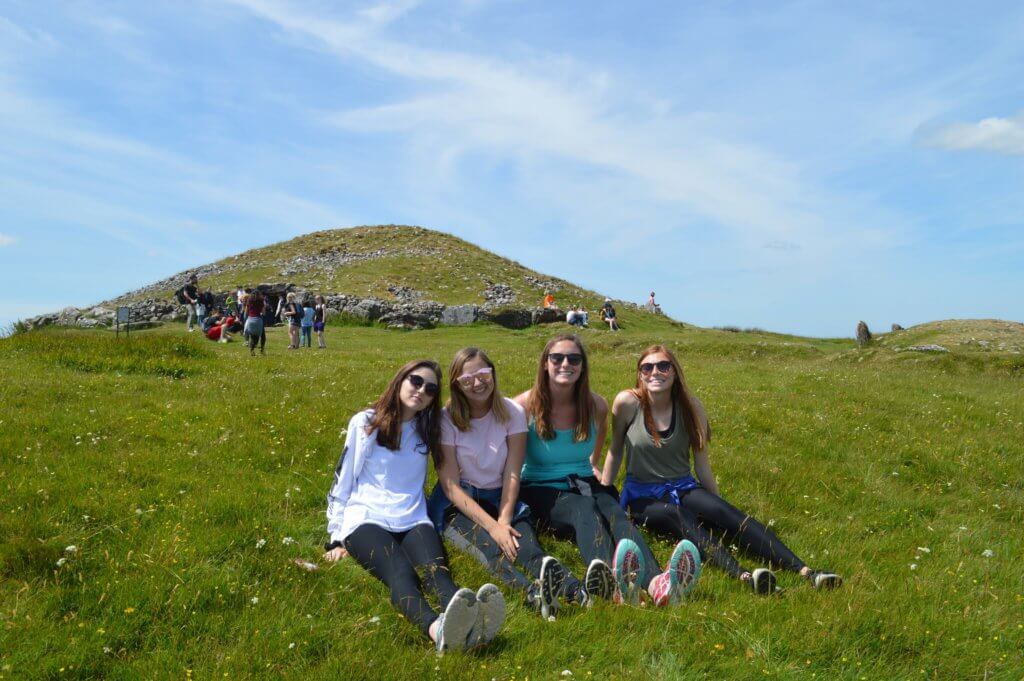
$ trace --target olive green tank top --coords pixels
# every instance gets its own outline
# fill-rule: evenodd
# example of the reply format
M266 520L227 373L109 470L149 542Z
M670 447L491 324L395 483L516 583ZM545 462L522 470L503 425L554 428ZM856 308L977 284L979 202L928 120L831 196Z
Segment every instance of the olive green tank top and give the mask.
M677 406L673 407L672 427L670 433L661 439L661 447L656 447L652 437L645 427L643 411L639 406L627 430L625 439L626 469L627 475L638 482L653 483L682 478L691 475L689 435L684 425L677 417Z

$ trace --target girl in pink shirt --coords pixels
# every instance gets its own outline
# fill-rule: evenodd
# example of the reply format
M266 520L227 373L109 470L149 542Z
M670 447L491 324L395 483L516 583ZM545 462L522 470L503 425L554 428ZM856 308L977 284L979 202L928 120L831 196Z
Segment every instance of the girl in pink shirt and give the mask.
M612 576L606 565L589 572L584 584L541 548L532 527L529 508L518 500L520 476L525 454L527 426L525 413L520 406L500 393L494 365L481 349L470 347L456 353L450 368L450 400L441 415L441 461L438 467L438 482L428 502L428 511L438 530L455 545L479 557L490 570L507 584L527 592L527 601L546 618L552 618L559 606L559 596L563 595L571 602L588 605L596 595L604 595L611 588Z

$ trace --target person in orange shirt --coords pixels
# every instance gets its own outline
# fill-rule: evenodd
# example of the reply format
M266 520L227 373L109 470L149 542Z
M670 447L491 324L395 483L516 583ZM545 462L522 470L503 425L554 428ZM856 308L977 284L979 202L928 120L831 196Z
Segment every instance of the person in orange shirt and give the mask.
M543 300L543 307L546 309L555 307L555 300L553 295L550 291L546 291L545 296Z

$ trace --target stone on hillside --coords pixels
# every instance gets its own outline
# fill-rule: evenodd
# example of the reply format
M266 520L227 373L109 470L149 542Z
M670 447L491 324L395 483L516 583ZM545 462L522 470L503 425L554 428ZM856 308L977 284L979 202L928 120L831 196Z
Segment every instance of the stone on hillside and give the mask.
M872 336L870 331L867 325L864 321L860 321L857 326L856 335L856 341L859 347L863 347L870 343Z
M557 309L547 308L536 308L531 311L531 323L535 325L540 324L548 324L565 320L565 314Z
M948 349L940 345L934 344L927 344L923 345L919 345L909 346L905 348L907 351L930 352L949 353Z
M371 321L376 321L381 317L383 309L382 301L370 298L366 298L358 301L355 305L345 308L345 312L361 319L365 319Z
M561 290L561 286L552 280L535 277L531 275L524 275L524 279L533 286L539 288L547 290L553 293L557 293Z
M891 331L893 332L897 332L905 330L902 326L896 323L893 323L891 327Z
M459 326L473 324L479 317L479 308L475 305L460 305L456 306L448 306L442 311L440 322L446 325Z
M511 308L486 313L486 319L503 327L513 329L524 329L529 327L532 323L532 314L530 310L526 309L517 309Z
M483 295L485 301L485 305L489 307L499 307L514 304L516 296L512 288L506 284L496 283L498 284L491 284L484 290Z
M389 285L387 289L393 295L401 302L413 302L422 299L423 293L414 289L405 286Z
M59 325L74 325L81 314L81 310L74 307L67 307L57 313L56 323Z

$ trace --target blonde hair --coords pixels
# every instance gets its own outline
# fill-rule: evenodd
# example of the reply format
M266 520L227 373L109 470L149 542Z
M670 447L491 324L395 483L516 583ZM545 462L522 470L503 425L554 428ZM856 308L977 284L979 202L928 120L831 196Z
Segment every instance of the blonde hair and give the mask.
M465 366L470 360L478 358L486 364L491 370L493 389L490 399L490 409L499 423L506 424L509 419L509 413L498 385L496 368L484 351L475 347L468 347L460 350L454 356L449 369L450 383L449 399L446 405L450 418L458 430L465 432L470 429L471 413L469 402L458 382L458 377L462 375Z
M294 302L296 296L295 292L288 292L286 295L286 301L289 303Z

